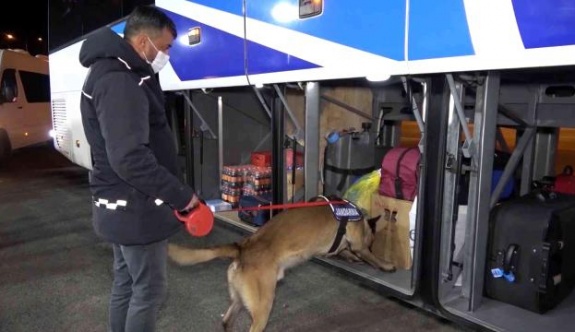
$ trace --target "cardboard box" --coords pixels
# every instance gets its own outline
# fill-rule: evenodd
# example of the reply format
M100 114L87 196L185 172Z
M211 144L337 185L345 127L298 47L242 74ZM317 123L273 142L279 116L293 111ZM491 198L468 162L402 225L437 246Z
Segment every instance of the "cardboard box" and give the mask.
M255 151L257 152L252 152L251 157L251 164L256 166L263 167L270 167L272 162L272 155L270 151Z
M215 213L216 212L227 211L232 209L232 205L229 203L220 199L213 199L209 200L206 200L206 204L210 209L211 211Z
M291 169L286 171L287 200L290 201L294 194L294 186L295 188L295 193L299 190L304 187L304 170L302 169L296 169L295 174L295 182L293 179L292 173Z
M293 149L289 148L285 150L285 163L287 168L290 169L294 166L294 159L295 161L295 165L296 168L300 168L304 167L304 155L302 151L297 151L295 154L295 159L294 157L294 153Z
M256 166L263 167L270 167L272 164L272 155L271 151L256 151L251 153L251 164ZM284 150L285 156L285 164L288 169L291 169L294 165L294 159L295 161L295 167L300 168L304 166L304 156L303 152L299 151L295 153L295 159L293 149L289 148Z

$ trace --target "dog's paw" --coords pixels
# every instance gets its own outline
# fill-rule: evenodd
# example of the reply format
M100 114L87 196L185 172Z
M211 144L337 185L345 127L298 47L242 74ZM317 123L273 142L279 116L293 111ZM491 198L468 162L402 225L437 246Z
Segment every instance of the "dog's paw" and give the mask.
M382 267L381 267L384 272L386 272L391 273L396 272L396 268L393 264L389 263L384 263Z
M355 254L347 250L343 250L335 257L337 257L346 261L347 262L352 263L356 263L363 262L363 260Z
M365 262L361 259L357 257L344 257L344 260L349 263L363 263Z

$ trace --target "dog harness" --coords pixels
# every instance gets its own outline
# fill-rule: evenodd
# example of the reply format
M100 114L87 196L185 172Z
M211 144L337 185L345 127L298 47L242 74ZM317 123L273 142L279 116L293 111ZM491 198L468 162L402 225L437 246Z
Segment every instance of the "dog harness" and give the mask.
M357 222L363 220L363 215L360 209L356 205L352 203L347 200L335 197L331 197L331 200L326 197L322 195L320 195L311 201L322 199L330 203L329 205L336 220L338 221L339 225L336 236L332 245L328 252L331 253L335 251L339 246L346 232L347 222Z

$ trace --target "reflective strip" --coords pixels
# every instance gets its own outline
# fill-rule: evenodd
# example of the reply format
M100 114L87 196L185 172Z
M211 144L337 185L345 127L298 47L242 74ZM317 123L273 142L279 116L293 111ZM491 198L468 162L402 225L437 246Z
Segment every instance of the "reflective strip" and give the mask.
M114 202L110 202L109 200L100 198L96 200L94 200L94 204L98 207L103 207L112 210L117 210L118 207L126 207L128 203L126 200L122 200L120 199ZM161 199L157 199L153 202L158 206L162 205L164 203Z
M131 70L131 68L126 61L119 57L117 59L123 63L127 68L127 69Z
M82 94L88 98L91 99L93 99L93 97L89 95L82 90Z
M150 79L150 76L144 76L146 77L141 77L141 79L138 85L141 86L144 82L146 80Z
M110 200L100 198L96 200L95 199L94 204L98 207L103 207L112 210L116 210L118 206L122 207L126 207L127 205L127 201L125 200L118 200L112 203L108 201Z

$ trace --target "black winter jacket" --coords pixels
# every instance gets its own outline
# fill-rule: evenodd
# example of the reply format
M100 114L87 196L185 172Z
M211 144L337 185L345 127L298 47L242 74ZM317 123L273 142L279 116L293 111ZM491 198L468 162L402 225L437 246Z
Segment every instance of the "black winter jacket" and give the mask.
M193 190L181 182L177 164L176 146L165 114L163 93L150 65L141 58L127 41L107 27L90 35L81 47L79 58L82 66L90 68L83 87L81 102L81 111L84 131L92 152L93 168L90 174L90 186L93 197L93 222L96 233L109 242L125 245L146 244L166 239L182 228L182 224L175 218L173 211L184 209L193 196Z

